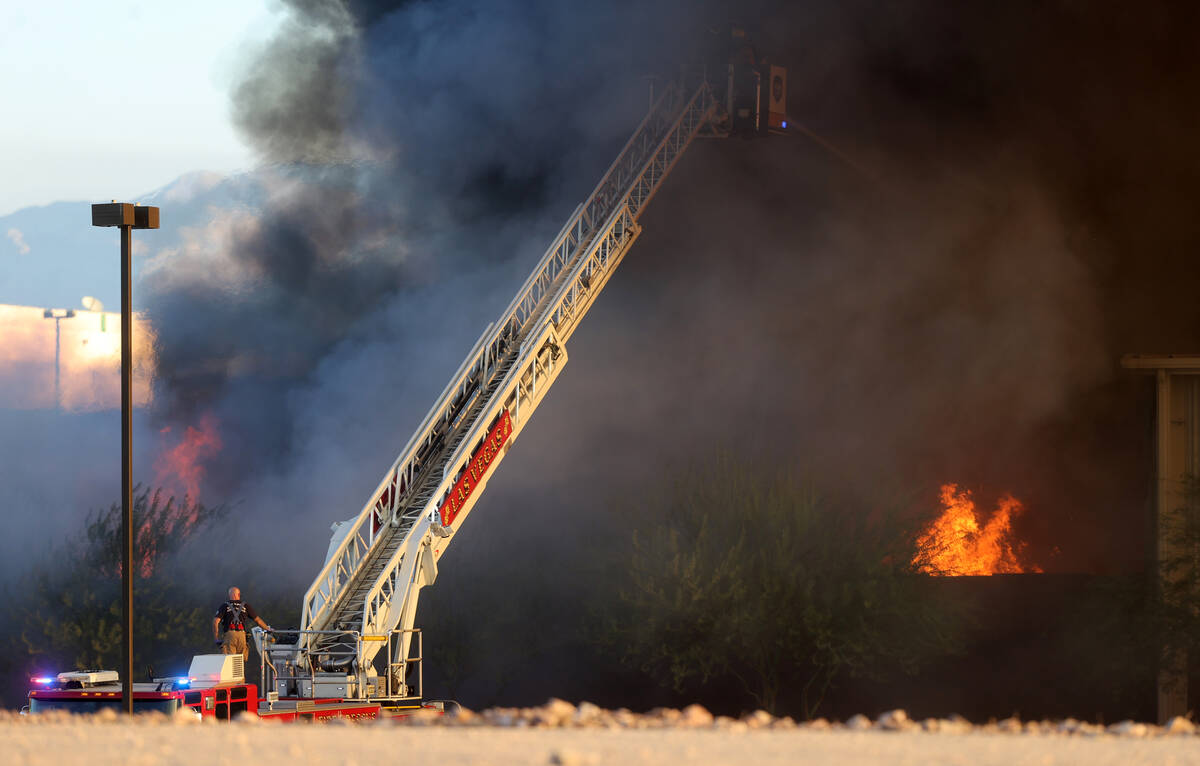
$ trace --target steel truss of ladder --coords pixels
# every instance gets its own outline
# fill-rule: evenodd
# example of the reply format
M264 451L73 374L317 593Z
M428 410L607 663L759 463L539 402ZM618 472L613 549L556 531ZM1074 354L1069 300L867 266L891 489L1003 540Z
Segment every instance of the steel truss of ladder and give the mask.
M300 639L290 650L313 659L340 641L336 631L358 636L358 663L350 672L362 674L385 643L362 639L412 627L419 589L435 580L438 560L480 495L492 471L523 428L567 361L565 344L640 232L638 217L697 133L712 117L717 105L706 82L692 89L676 83L661 95L588 199L578 206L499 321L488 326L358 516L352 520L303 599ZM501 426L506 432L493 457L487 450ZM395 651L402 667L410 651L407 639ZM456 491L453 517L438 513ZM487 459L486 471L479 476L480 454Z

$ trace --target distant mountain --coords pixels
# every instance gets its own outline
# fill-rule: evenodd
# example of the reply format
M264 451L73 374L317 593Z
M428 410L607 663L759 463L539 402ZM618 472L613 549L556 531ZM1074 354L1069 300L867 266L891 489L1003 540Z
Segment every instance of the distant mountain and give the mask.
M62 308L79 308L82 296L89 295L100 299L107 310L120 310L119 240L115 230L91 227L89 201L66 201L21 209L0 218L0 303ZM257 171L227 177L204 171L186 174L164 186L130 201L160 206L163 227L156 231L134 232L135 308L137 275L147 255L179 245L182 228L201 226L211 219L215 210L237 207L259 208L262 200L263 178Z

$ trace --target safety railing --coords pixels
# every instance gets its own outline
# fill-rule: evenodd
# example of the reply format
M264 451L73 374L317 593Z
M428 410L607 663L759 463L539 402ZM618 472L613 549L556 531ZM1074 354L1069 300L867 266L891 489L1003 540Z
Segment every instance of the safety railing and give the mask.
M394 629L388 633L388 653L389 661L387 669L386 691L389 697L410 698L408 697L423 698L423 634L420 628ZM399 660L390 659L396 656L397 643L403 634L414 634L417 646L417 653L416 657L406 656ZM412 686L406 682L409 669L414 665L416 666L417 680L415 694ZM412 645L411 639L407 645L411 651ZM394 683L395 678L401 679Z
M351 631L324 631L277 629L267 633L256 627L253 631L260 657L260 692L275 691L277 681L292 681L296 689L295 697L312 696L312 686L316 681L316 662L306 660L302 662L295 658L296 650L303 639L311 635L337 636L343 639L349 637L354 640L357 649L359 633ZM343 650L331 649L321 653L347 657L352 665L356 650L347 649ZM292 672L281 673L275 663L278 659L291 667ZM308 681L310 693L306 696L300 693L301 681ZM287 644L280 640L284 636L295 636L295 643ZM306 672L300 673L301 667Z
M407 699L423 697L423 634L420 628L392 629L384 634L366 634L356 631L279 630L262 636L258 642L260 658L259 689L265 699L268 691L276 691L279 681L290 682L297 692L293 698L311 697L319 680L315 662L288 662L292 667L292 673L280 673L272 657L276 655L292 657L305 636L325 636L341 639L334 645L345 647L340 649L328 645L319 652L320 657L345 658L346 676L355 676L357 688L353 697L361 699ZM386 645L388 659L381 689L376 685L372 692L370 681L363 669L353 661L362 656L364 643L382 643ZM410 635L416 639L417 656L408 655L397 660L398 649L403 635ZM417 674L415 687L407 683L408 672L414 666ZM295 636L296 642L289 644L280 642L277 636ZM310 693L306 695L299 693L303 682L307 682ZM256 633L265 633L256 627ZM412 640L407 645L411 651ZM305 672L297 672L303 666Z

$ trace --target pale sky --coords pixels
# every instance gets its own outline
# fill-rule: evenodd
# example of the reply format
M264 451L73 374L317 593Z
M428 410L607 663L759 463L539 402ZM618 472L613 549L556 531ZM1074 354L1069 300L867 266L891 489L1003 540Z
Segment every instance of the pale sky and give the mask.
M246 52L267 38L282 11L273 0L206 0L202 2L150 2L146 0L42 0L35 2L0 0L0 217L20 208L63 200L133 199L193 170L229 172L251 167L254 159L230 126L228 94Z

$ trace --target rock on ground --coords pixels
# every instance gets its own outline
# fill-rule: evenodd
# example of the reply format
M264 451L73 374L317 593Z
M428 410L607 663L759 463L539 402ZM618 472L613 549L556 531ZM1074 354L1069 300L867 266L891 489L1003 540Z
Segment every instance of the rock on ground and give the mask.
M1200 763L1200 744L1194 736L1124 736L1106 733L1096 736L1006 734L975 728L968 732L934 733L915 727L893 730L876 727L854 730L839 725L826 728L753 728L745 721L737 729L657 728L438 726L275 724L240 722L221 724L177 724L165 718L133 721L59 718L34 722L12 718L0 721L0 742L4 742L4 763L16 766L49 766L64 763L85 763L89 766L170 764L241 765L247 757L268 762L365 766L402 758L446 766L526 764L568 766L691 764L699 766L781 766L793 764L1004 764L1087 764L1091 766L1136 766L1169 763Z
M739 718L716 716L697 704L681 710L659 708L643 714L554 699L535 708L500 708L442 716L428 710L410 717L355 724L337 720L324 724L264 724L251 715L227 724L199 723L191 716L143 715L129 721L108 710L93 716L48 715L22 716L0 711L0 733L5 763L32 766L77 762L95 766L110 764L240 764L251 751L256 758L291 763L326 763L355 766L378 763L381 753L404 754L444 766L459 764L544 764L582 766L617 763L633 766L686 763L700 766L802 764L1075 764L1097 766L1200 762L1200 739L1191 720L1176 717L1165 728L1127 720L1106 727L1076 720L1023 722L1015 717L975 726L960 717L913 721L903 709L886 712L873 721L859 714L843 723L822 720L800 723L759 710Z

